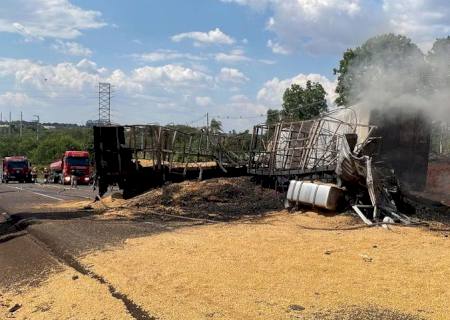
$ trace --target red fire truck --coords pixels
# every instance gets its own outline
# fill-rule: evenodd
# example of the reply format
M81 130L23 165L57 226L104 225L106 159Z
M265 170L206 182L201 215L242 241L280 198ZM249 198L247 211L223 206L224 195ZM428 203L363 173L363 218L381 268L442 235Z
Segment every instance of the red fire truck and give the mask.
M76 177L78 184L89 184L90 180L90 166L89 153L86 151L66 151L63 156L62 159L57 161L50 164L50 173L49 178L50 182L65 184L70 184L72 176Z
M3 167L2 180L3 183L7 183L10 181L17 181L20 183L28 182L32 182L31 165L28 160L25 156L13 156L9 157L4 157L3 162L2 169Z

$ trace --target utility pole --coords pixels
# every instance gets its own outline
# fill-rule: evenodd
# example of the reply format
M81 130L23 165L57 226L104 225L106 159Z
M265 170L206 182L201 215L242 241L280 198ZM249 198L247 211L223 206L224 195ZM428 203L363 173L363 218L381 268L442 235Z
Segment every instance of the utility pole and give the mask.
M11 110L9 113L9 121L8 132L10 136L11 134Z
M98 119L98 123L101 125L110 125L111 123L111 114L110 110L111 98L111 84L109 83L105 83L99 82L99 95L98 114L99 118Z
M207 111L206 116L206 131L207 137L206 135L207 146L207 150L209 150L209 114Z
M36 141L40 140L39 139L39 125L40 119L39 115L34 115L34 116L36 119Z
M20 137L22 137L23 131L23 113L21 110L20 117Z

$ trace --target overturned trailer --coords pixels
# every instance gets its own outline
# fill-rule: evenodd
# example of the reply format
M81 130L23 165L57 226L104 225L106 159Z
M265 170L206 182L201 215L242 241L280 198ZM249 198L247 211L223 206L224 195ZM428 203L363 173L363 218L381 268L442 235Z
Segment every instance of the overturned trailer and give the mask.
M179 181L196 178L202 179L217 176L232 176L246 174L247 153L249 137L242 135L212 134L204 130L199 130L191 128L189 132L170 127L155 125L134 125L130 126L110 125L108 126L94 126L94 145L96 169L96 179L99 189L99 195L102 196L107 190L108 186L118 185L123 191L125 197L129 197L145 191L153 187L162 185L165 181Z
M404 221L408 219L400 212L406 210L401 190L420 190L425 187L426 181L430 140L430 120L419 111L407 111L396 109L385 111L378 110L367 112L362 108L346 108L333 111L317 119L293 122L282 122L271 125L263 124L254 127L249 158L248 173L273 182L285 188L288 184L287 200L289 204L306 202L313 206L318 205L317 198L321 190L328 190L328 194L322 195L322 207L336 207L337 203L330 205L328 197L338 202L337 197L330 195L339 194L336 188L341 188L346 191L347 203L352 205L361 217L368 215L374 220L387 216ZM315 186L295 183L299 180L320 182ZM322 183L331 183L334 188L320 188ZM303 188L311 189L306 192Z

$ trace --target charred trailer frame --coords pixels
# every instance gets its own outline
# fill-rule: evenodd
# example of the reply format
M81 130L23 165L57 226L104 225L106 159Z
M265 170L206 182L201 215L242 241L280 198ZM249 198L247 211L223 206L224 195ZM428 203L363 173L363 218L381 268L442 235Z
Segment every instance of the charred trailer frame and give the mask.
M137 170L132 160L132 149L128 148L125 143L125 128L122 126L94 126L94 142L95 164L96 168L95 179L99 189L99 196L105 195L109 186L118 185L120 189L124 189L124 198L136 192L141 188L147 187L141 183L136 183L137 179L148 182L155 182L155 176L148 170Z
M239 135L211 134L202 130L187 133L173 128L156 125L134 125L130 126L94 126L94 147L97 172L96 177L101 197L107 190L108 186L117 185L122 189L126 198L146 191L153 187L160 186L166 181L177 182L188 179L203 179L221 176L237 176L246 174L247 150Z
M335 170L340 150L343 144L343 140L346 135L354 133L362 128L368 131L370 126L350 122L327 115L320 118L305 121L287 122L280 122L272 125L262 124L254 126L251 146L249 153L248 173L271 183L275 182L276 186L283 186L291 179L297 180L301 179L320 180L328 182L336 182Z
M317 119L293 122L282 122L270 125L261 124L254 127L249 157L248 172L252 175L273 178L287 182L291 179L314 179L332 181L334 176L339 153L344 144L344 140L352 139L351 149L366 143L365 155L369 153L375 163L382 163L392 168L403 186L410 190L421 190L425 187L427 175L429 151L430 147L431 121L422 112L413 110L405 111L395 108L385 111L373 111L365 118L362 113L349 108L345 108L325 115Z

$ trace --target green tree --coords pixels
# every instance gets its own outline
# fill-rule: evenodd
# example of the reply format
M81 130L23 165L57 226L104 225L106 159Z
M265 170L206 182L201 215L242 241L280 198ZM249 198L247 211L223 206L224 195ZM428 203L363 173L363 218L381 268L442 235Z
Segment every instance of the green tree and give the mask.
M419 73L426 73L426 66L423 54L417 46L408 38L404 36L392 34L386 34L371 38L359 47L345 51L338 68L333 70L337 77L338 82L336 89L337 94L336 103L339 105L351 105L357 103L361 95L366 91L367 87L377 85L386 87L393 86L395 87L402 86L401 90L405 92L408 90L416 90L418 82L412 77L421 76L412 74L412 70ZM391 71L395 73L395 77L389 77L385 75ZM388 81L392 83L380 83Z
M326 99L326 92L320 83L316 82L307 81L305 88L297 84L292 84L290 88L287 88L283 95L282 114L282 118L293 120L307 120L316 117L328 109Z
M67 150L83 150L85 146L84 147L83 143L66 134L55 134L47 137L40 142L37 147L31 154L31 158L37 163L46 164L58 159L62 157L63 153Z
M436 39L436 40L433 45L431 50L428 53L427 57L428 61L432 62L433 63L444 62L447 66L450 62L450 36L447 36L449 37Z
M47 165L62 155L64 151L72 149L85 150L92 151L93 137L92 130L90 128L59 124L56 129L47 130L41 127L39 130L39 140L36 140L35 123L29 125L25 124L23 130L22 136L19 135L19 130L12 130L11 134L8 133L9 131L0 132L0 158L15 155L22 155L27 156L33 165Z
M222 131L222 125L221 121L217 120L213 118L211 121L210 125L210 129L212 133L218 133Z
M266 124L270 126L280 121L280 119L281 115L280 110L273 109L269 109L267 112Z
M448 90L448 86L450 85L450 36L445 38L437 39L434 43L431 50L427 53L427 60L430 65L431 75L430 79L432 87L436 90Z

